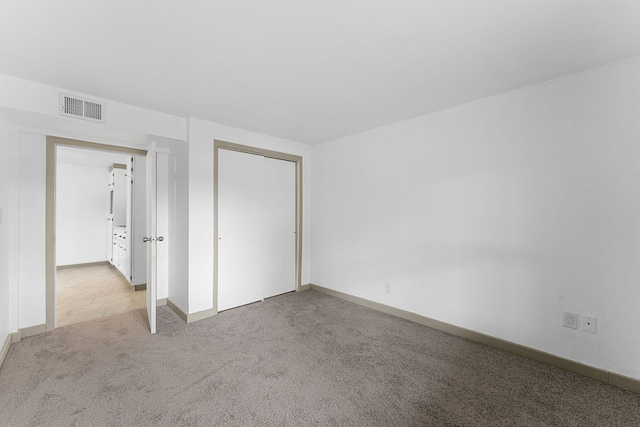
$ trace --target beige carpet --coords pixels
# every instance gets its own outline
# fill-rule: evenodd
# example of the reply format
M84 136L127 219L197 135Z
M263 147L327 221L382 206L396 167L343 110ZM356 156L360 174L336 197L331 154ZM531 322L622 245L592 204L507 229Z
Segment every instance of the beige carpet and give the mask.
M640 426L640 396L605 384L361 307L317 292L309 291L276 297L187 325L165 306L158 309L158 335L148 334L143 310L61 328L49 333L27 338L13 345L0 372L0 424L8 426L147 426L309 426Z

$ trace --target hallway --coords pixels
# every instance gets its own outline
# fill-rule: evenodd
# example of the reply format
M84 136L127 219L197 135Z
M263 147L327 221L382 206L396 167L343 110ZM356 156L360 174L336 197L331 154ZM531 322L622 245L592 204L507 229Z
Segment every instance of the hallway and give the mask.
M144 308L146 304L146 291L136 291L118 271L109 264L101 264L92 266L63 268L57 270L56 296L57 304L57 327L84 322Z

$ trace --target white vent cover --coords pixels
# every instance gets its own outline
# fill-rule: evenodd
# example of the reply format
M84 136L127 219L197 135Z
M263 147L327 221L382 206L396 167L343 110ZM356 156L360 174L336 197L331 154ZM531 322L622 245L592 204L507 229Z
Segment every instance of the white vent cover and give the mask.
M60 114L64 116L73 117L98 122L105 123L105 111L106 105L103 103L99 103L75 97L60 92Z

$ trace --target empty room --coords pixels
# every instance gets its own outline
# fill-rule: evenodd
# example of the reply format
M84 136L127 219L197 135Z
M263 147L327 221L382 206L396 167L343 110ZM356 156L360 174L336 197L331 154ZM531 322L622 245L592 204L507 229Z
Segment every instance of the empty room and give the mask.
M171 1L51 2L0 0L0 425L149 425L566 426L640 425L640 335L635 330L640 291L640 3L634 0L340 1ZM100 271L91 280L83 271Z

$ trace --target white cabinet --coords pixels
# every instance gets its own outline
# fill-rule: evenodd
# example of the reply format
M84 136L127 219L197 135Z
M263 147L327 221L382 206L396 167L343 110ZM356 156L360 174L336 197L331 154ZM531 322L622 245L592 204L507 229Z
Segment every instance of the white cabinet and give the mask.
M127 247L128 243L127 240L127 232L126 227L120 226L113 226L112 235L113 252L112 255L112 263L127 279L129 276L130 264Z
M109 175L110 208L111 240L111 262L133 286L140 287L146 284L146 249L142 240L146 231L146 196L145 192L146 174L145 157L130 157L126 165L122 164L115 164L110 168Z
M127 192L127 164L113 164L109 170L109 184L110 206L109 220L111 225L111 263L126 277L128 277L126 258L126 212L127 200L126 196Z

